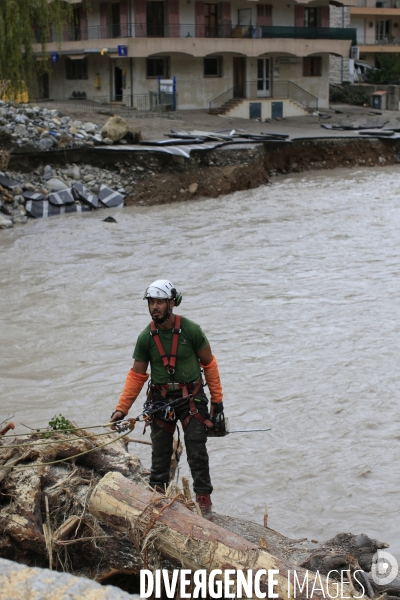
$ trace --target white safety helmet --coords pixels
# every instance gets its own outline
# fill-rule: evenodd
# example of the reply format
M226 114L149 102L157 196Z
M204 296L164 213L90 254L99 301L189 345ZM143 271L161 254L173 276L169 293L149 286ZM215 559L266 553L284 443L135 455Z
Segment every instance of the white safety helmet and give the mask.
M167 280L155 280L146 290L143 299L157 298L161 299L174 300L177 307L181 303L182 297L177 291L173 284Z

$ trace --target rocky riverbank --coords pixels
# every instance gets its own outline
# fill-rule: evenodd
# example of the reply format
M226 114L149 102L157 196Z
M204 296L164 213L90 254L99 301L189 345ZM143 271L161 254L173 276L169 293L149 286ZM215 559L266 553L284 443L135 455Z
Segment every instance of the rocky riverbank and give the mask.
M0 229L26 223L29 216L37 218L100 208L159 204L208 197L212 198L238 191L255 188L270 182L273 177L288 173L343 167L385 166L400 163L400 141L395 139L381 139L333 134L295 139L290 142L272 141L264 143L232 144L209 150L191 150L190 158L151 151L127 151L126 146L135 135L137 142L141 136L140 131L134 127L133 118L129 122L119 116L112 118L96 115L97 123L77 118L89 116L84 114L66 116L56 109L25 106L19 107L3 104L0 108ZM241 120L241 124L254 133L256 124ZM179 125L181 130L189 130L189 121ZM312 117L316 135L320 124Z

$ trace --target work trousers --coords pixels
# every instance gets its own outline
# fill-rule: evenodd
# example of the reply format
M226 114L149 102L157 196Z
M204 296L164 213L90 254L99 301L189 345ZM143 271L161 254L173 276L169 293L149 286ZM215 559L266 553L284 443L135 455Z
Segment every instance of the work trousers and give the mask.
M193 416L190 420L184 433L184 438L187 457L193 480L193 488L196 493L211 493L213 489L211 482L209 470L209 459L206 447L207 438L206 427ZM151 425L152 455L152 463L150 481L152 487L159 486L164 489L169 483L169 476L170 466L173 449L173 434L165 430L154 421ZM207 397L201 389L196 395L195 406L204 419L210 419ZM183 405L175 408L176 420L183 421L190 413L189 401L185 401ZM174 424L168 420L167 424ZM156 412L155 417L159 418Z

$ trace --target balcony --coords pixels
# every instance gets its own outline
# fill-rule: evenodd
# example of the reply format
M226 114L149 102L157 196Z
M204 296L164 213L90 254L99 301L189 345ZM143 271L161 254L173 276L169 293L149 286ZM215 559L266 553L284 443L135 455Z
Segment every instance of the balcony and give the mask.
M391 0L371 2L367 0L359 0L357 6L351 8L351 15L356 16L381 16L385 17L396 16L400 16L400 0Z
M228 22L215 26L203 24L165 23L150 23L143 22L91 27L66 29L59 38L55 31L50 31L46 51L64 54L86 54L100 52L101 48L108 48L112 57L117 50L116 45L123 44L128 47L128 56L145 57L154 54L182 53L197 57L202 57L218 53L235 53L255 57L269 53L281 53L300 57L318 53L331 53L341 56L348 57L351 45L356 39L356 30L345 28L293 27L259 27L253 26L243 27L235 26Z
M212 26L201 24L171 24L164 22L147 24L143 23L132 23L103 26L93 26L82 28L73 28L64 30L61 34L61 38L54 29L48 35L47 43L60 43L79 41L100 40L115 40L121 38L183 38L187 39L198 38L214 38L255 39L259 38L266 39L292 39L315 40L347 40L356 41L356 29L346 28L298 27L284 27L280 26L260 27L252 26L244 27L234 26L229 23Z

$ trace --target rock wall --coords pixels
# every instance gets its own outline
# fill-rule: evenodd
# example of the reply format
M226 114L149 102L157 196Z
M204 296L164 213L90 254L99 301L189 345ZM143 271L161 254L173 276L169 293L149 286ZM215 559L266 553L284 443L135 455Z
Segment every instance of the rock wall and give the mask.
M329 61L330 65L330 71L329 82L332 83L340 84L344 81L350 81L349 68L349 58L344 58L330 55ZM330 26L336 28L349 28L351 24L350 21L350 9L345 7L337 7L330 5Z
M61 573L47 569L33 568L0 558L0 600L111 600L140 600L140 595L129 594L114 586L103 586L88 579L76 577L65 573Z

